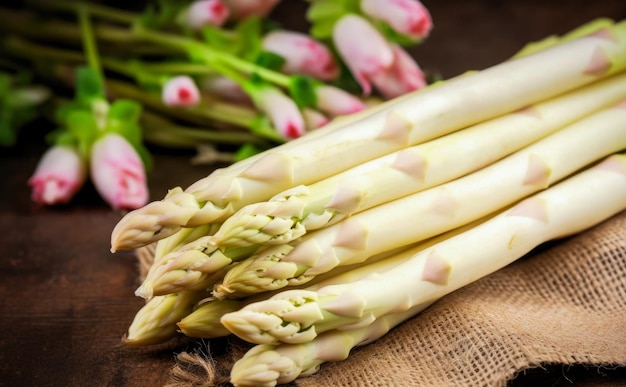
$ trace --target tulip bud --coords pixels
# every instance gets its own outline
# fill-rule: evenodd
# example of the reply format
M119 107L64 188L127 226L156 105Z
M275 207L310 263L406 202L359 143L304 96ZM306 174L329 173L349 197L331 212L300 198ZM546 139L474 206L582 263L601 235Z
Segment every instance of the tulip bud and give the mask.
M200 93L196 84L189 76L176 76L167 81L162 90L162 99L165 105L172 106L192 106L198 104L200 100Z
M430 14L420 1L416 0L361 0L361 10L370 18L384 22L396 32L414 39L422 39L428 36L432 27L432 19Z
M32 200L37 203L49 205L62 204L69 202L73 196L77 193L84 183L86 179L86 167L85 162L77 150L71 147L58 145L50 148L43 155L38 164L32 177L28 180L28 184L32 187Z
M229 9L233 19L240 20L249 17L255 16L260 17L264 17L271 12L274 7L278 4L280 0L223 0Z
M384 37L365 19L359 16L352 14L347 14L339 19L334 26L332 35L334 44L339 54L353 75L361 86L365 95L371 94L371 84L370 80L374 75L379 74L385 71L392 65L394 58L393 52L390 45Z
M305 133L305 124L302 114L294 101L277 88L271 87L263 87L252 92L252 96L255 106L266 114L267 114L277 132L286 139L293 139L299 137Z
M322 85L315 88L317 100L317 108L334 117L337 116L355 113L365 109L365 104L358 98L344 90L330 85Z
M302 108L302 114L304 119L305 125L307 130L312 130L317 129L327 124L329 120L325 115L318 111L310 108Z
M281 70L288 74L306 74L318 79L326 81L335 79L339 74L339 68L333 56L328 48L321 43L302 33L287 31L274 31L269 33L263 38L262 45L263 49L276 54L284 58L285 62Z
M91 152L91 179L96 189L104 200L115 209L136 209L146 204L148 200L148 192L145 169L139 155L130 143L122 136L114 133L110 133L100 138L94 142Z
M219 75L212 76L207 76L201 81L200 86L204 92L214 95L221 99L232 102L243 104L249 104L251 103L249 95L243 90L240 84L227 77Z
M377 90L387 99L391 99L422 88L427 85L424 74L419 66L411 56L399 46L393 44L392 49L394 53L394 61L392 66L388 71L374 75L372 81Z
M230 15L230 9L220 0L198 0L191 3L185 14L185 20L188 26L194 30L198 30L205 26L214 26L218 27L223 25Z

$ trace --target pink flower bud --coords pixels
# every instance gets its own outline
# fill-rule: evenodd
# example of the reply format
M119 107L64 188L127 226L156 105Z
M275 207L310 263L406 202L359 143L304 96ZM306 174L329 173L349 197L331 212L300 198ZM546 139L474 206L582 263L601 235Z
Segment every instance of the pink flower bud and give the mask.
M372 81L377 90L387 99L391 99L422 88L427 85L424 75L420 67L410 55L399 46L393 44L392 48L394 53L394 63L388 71L374 75Z
M286 139L293 139L299 137L305 133L305 124L302 114L294 101L277 88L270 87L266 87L253 93L252 97L256 106L263 112L268 115L274 127L279 134Z
M215 26L217 27L222 26L229 17L230 11L228 7L220 0L198 0L192 2L186 12L186 21L189 27L195 30L201 29L204 26Z
M327 124L329 120L324 114L316 110L309 108L302 109L302 114L305 122L306 130L313 130L321 127Z
M365 104L360 99L340 88L328 85L323 85L315 88L317 99L317 107L324 112L334 117L335 116L350 114L365 110Z
M244 104L250 104L251 102L249 95L245 92L239 84L231 79L220 75L218 75L205 77L200 84L200 88L207 93L214 95L223 100Z
M91 152L91 178L97 191L106 202L115 209L136 209L146 204L149 198L144 165L135 149L125 138L120 135L112 133L104 136L94 142Z
M345 63L362 88L365 96L371 94L371 77L387 70L393 64L394 56L390 45L384 37L365 19L351 13L340 18L336 23L333 29L333 41L336 48Z
M432 28L432 19L430 14L420 1L416 0L361 0L361 9L366 15L375 20L379 20L385 22L395 31L406 36L416 39L422 39L428 36Z
M230 10L232 18L238 20L253 16L263 17L270 13L275 6L281 1L279 0L224 0L224 2Z
M66 146L53 146L46 151L39 162L32 177L28 180L28 184L32 187L32 200L37 203L46 205L63 204L69 202L82 186L86 179L86 167L85 162L76 149Z
M269 33L263 38L262 45L263 49L274 53L284 58L285 62L281 70L288 74L302 74L309 75L318 79L327 81L335 79L339 74L339 68L333 56L328 48L321 43L302 33L287 31L274 31Z
M162 99L164 103L169 106L192 106L198 104L200 100L200 93L196 84L189 76L176 76L167 81L162 90Z

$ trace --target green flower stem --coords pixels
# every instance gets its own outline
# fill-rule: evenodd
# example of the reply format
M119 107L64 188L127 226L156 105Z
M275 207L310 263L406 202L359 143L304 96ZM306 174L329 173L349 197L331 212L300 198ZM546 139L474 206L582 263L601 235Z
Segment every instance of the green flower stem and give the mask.
M18 12L0 8L0 30L10 31L26 37L35 38L47 41L58 41L66 44L71 43L81 44L81 31L79 26L75 23L62 21L58 19L52 20L43 19L38 15L31 12ZM136 37L126 28L116 27L108 25L99 25L94 27L94 34L98 40L113 42L117 44L135 44L139 43Z
M248 76L255 75L265 80L278 86L287 88L290 84L290 77L281 73L276 72L226 53L213 49L205 43L188 38L173 35L150 30L136 24L133 30L136 37L158 44L186 51L190 56L207 64L219 71L226 72L225 66L232 68ZM233 78L237 76L230 72L226 76Z
M129 98L141 102L144 106L167 113L170 116L183 119L201 125L206 125L207 121L215 121L216 128L220 124L224 124L244 128L251 131L255 134L272 141L277 142L285 142L274 130L270 128L258 130L254 127L258 114L255 110L238 105L221 102L215 102L198 107L178 108L173 108L164 106L159 96L153 94L149 94L129 83L117 80L109 79L107 83L107 89L119 97Z
M218 121L215 125L223 124L245 128L255 135L273 142L285 142L271 127L258 127L256 123L258 119L258 112L252 108L223 102L216 102L197 108L190 108L184 109L164 107L158 96L150 94L131 84L113 79L107 79L107 88L118 95L133 99L155 110L164 112L171 116L200 125L207 125L207 121ZM77 64L84 63L85 59L83 54L75 51L65 49L51 48L16 38L8 38L1 42L0 47L9 54L33 60L36 58L66 62ZM124 61L105 58L101 59L104 67L124 75L136 75L133 70L142 71L136 67L124 65ZM200 71L201 65L196 65L195 71Z
M89 67L97 72L101 85L104 85L104 78L93 31L91 20L91 16L87 8L86 4L80 3L77 7L77 11L83 44L83 47L87 57L87 62Z
M138 16L136 13L105 6L103 5L84 2L56 1L41 0L30 0L27 4L41 8L46 8L54 10L71 12L75 12L80 8L87 8L90 15L116 22L131 24L136 20Z
M215 70L208 66L203 64L184 62L171 62L166 61L160 62L146 62L138 60L121 60L103 56L102 61L104 67L114 70L119 73L131 75L130 73L139 71L159 74L184 74L192 76L207 76L219 74Z
M68 62L72 64L78 64L85 63L85 57L83 52L66 49L55 48L35 43L16 36L10 36L0 40L0 50L4 51L9 56L14 56L35 61L38 60L51 60L64 62Z
M249 133L237 131L218 131L188 126L178 125L160 115L147 111L143 111L141 119L145 138L157 142L170 146L174 145L182 147L192 147L197 146L199 142L204 142L239 145L247 143L261 144L265 142L262 139Z

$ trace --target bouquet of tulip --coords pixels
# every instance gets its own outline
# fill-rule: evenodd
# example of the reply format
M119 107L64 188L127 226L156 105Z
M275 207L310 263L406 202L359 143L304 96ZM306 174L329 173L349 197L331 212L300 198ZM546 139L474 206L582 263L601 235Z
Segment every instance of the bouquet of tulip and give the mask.
M162 0L141 10L116 9L88 2L51 2L32 0L27 8L10 7L0 8L1 51L13 68L27 68L51 89L62 83L75 93L72 100L54 98L54 119L58 127L49 137L52 147L45 153L30 182L35 202L49 204L67 203L89 177L102 197L115 209L134 209L146 204L149 197L145 174L150 166L150 153L145 144L198 149L198 159L227 163L241 160L322 127L338 117L359 112L380 99L391 99L426 86L425 74L402 47L421 42L431 31L432 21L425 7L418 0L406 0L390 3L378 0L310 1L306 15L311 25L309 33L285 30L270 16L280 1L212 0L182 1ZM23 120L2 124L2 137L14 137ZM3 102L4 106L17 113L18 108Z
M138 312L123 340L129 345L159 344L181 333L194 337L211 338L233 334L255 345L233 366L229 381L240 386L272 386L314 373L323 362L344 360L355 346L369 343L447 294L513 262L545 242L578 233L626 209L626 57L626 23L601 18L566 35L528 45L513 58L486 69L468 73L398 97L302 137L217 170L184 189L176 186L164 198L124 215L111 234L112 250L138 249L147 264L144 280L135 293L147 302Z

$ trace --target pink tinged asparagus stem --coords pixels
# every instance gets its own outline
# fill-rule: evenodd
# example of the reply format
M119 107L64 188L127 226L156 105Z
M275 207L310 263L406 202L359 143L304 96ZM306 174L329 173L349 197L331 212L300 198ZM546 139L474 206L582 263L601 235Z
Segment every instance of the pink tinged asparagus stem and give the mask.
M390 101L370 114L363 120L349 121L335 130L291 145L279 146L265 152L242 170L235 166L230 173L217 173L199 181L181 192L185 199L168 198L127 214L112 231L112 250L137 247L168 235L182 227L222 221L244 205L264 200L295 185L312 183L372 159L455 131L493 117L514 111L619 72L626 67L626 21L600 32L549 48L531 55L504 62L484 70L446 82L439 86L415 92L409 97ZM179 203L184 203L182 216L164 216L167 212L175 211Z
M499 161L473 173L449 182L390 202L356 214L336 224L310 233L292 243L264 249L230 269L214 293L218 297L234 297L306 283L319 274L326 273L339 266L361 263L374 254L429 238L488 215L549 186L590 163L626 147L626 111L622 103L591 115ZM486 200L485 193L493 193Z
M608 157L588 168L577 172L561 182L505 209L478 225L449 237L443 234L440 241L424 249L419 247L400 254L406 254L404 262L380 275L340 285L326 286L315 291L301 290L286 290L266 300L248 305L238 311L223 315L222 322L229 330L245 340L259 344L300 343L312 340L320 333L334 329L350 329L369 325L384 315L406 311L413 307L432 302L517 260L542 243L575 234L593 226L626 209L626 153Z
M267 201L250 204L245 206L226 219L212 239L214 244L221 246L245 246L255 244L280 244L289 242L302 236L307 232L334 224L350 215L448 181L474 171L532 143L553 132L585 116L616 103L626 97L626 74L620 74L541 103L535 104L515 112L486 121L460 131L380 157L315 183L286 190Z

